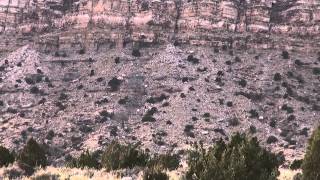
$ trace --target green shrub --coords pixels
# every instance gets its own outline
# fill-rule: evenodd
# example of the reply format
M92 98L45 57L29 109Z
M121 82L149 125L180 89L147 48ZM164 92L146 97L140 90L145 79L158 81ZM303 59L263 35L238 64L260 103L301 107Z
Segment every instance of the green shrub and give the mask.
M102 155L101 164L107 171L125 168L133 168L134 166L138 166L145 167L149 159L149 155L141 150L137 149L137 145L130 145L132 144L126 145L122 145L117 142L113 141L110 145L108 145L106 149Z
M320 75L320 67L314 67L313 70L313 74L316 75Z
M156 167L162 170L174 170L178 168L180 163L180 159L179 155L175 154L172 155L169 153L165 154L163 154L157 155L151 159L150 160L148 164L148 166L149 168Z
M84 167L97 169L101 166L100 165L96 157L91 153L90 154L88 150L84 152L78 157L80 158L73 158L67 165L68 167L75 168L86 168Z
M167 174L158 169L150 168L152 169L146 169L144 172L143 176L143 180L169 180L169 178Z
M189 168L186 175L187 179L192 179L207 180L211 179L218 180L253 180L251 179L260 180L276 180L276 178L279 174L278 168L280 164L277 159L276 155L260 147L257 138L248 138L246 135L237 133L237 134L233 136L228 144L221 140L219 141L212 147L207 150L204 149L202 144L198 145L195 145L195 150L189 151L188 164Z
M118 79L115 77L113 77L108 83L108 85L111 89L112 92L118 91L120 87L122 81Z
M295 170L300 169L303 162L303 160L299 159L301 160L295 160L291 163L290 168L291 170Z
M45 167L47 164L47 159L45 153L45 152L36 141L31 138L32 139L29 139L26 145L19 154L18 157L18 161L21 166L25 166L29 168L33 168L38 166Z
M307 149L302 166L303 178L305 180L316 180L320 179L320 173L319 168L320 170L320 125L313 133L310 139L309 140Z
M151 109L146 112L142 118L142 122L155 122L156 120L153 116L157 111L158 113L158 109L156 107L152 107Z
M132 54L134 57L140 57L141 55L140 50L138 49L133 49Z
M7 166L8 166L8 165L13 163L15 159L14 154L12 153L6 148L2 146L0 146L0 167Z
M290 58L289 55L288 51L284 50L283 52L282 50L282 55L283 59L289 59Z

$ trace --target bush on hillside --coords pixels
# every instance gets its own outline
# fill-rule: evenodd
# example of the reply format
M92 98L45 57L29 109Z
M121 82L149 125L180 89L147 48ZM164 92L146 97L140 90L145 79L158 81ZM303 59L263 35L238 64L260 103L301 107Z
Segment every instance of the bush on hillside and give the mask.
M111 89L112 92L118 91L120 87L122 81L118 79L115 77L113 77L108 83L108 85Z
M319 172L320 166L320 125L313 133L310 139L309 140L307 149L302 166L303 178L305 180L315 180L320 179L320 170Z
M288 51L284 50L283 52L282 50L282 55L283 59L289 59L290 58L289 55Z
M313 70L313 74L316 75L320 75L320 67L314 67Z
M13 163L15 159L14 154L12 153L6 148L2 146L0 146L0 167L7 166L8 166L8 165Z
M100 165L96 157L91 152L90 154L88 150L84 152L78 157L80 158L73 158L67 165L68 167L75 168L92 168L97 169L101 166Z
M155 122L156 120L153 116L157 111L158 113L158 109L155 107L153 107L147 111L142 118L142 122Z
M18 156L18 161L19 165L24 167L33 168L38 166L45 167L47 164L47 159L45 153L45 152L35 140L31 138L32 139L29 139L27 143Z
M140 50L136 48L134 50L133 48L132 55L132 56L136 57L140 57L141 55Z
M209 179L222 180L249 180L253 179L258 180L276 180L276 178L279 174L278 168L280 164L276 155L260 147L257 138L248 138L246 135L237 133L237 134L233 136L228 144L221 140L219 141L212 147L207 150L204 149L202 145L195 145L195 150L189 152L188 163L189 168L186 175L188 179L194 179L205 180Z
M132 168L136 166L146 167L144 166L146 166L149 159L149 155L143 151L137 148L137 145L130 145L132 144L126 145L122 145L119 143L115 141L114 141L110 144L109 144L102 155L101 163L102 167L106 169L107 171L120 169L127 168Z

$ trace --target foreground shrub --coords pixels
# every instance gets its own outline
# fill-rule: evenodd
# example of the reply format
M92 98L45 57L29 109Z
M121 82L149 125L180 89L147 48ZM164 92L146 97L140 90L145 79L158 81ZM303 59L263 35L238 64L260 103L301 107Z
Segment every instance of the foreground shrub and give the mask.
M132 144L126 145L122 145L115 141L108 145L106 149L102 155L101 163L102 167L109 171L114 170L126 168L133 168L134 166L138 166L145 167L148 161L149 157L149 155L141 150L137 149L137 145L130 145Z
M75 168L92 168L97 169L101 166L100 165L96 157L91 153L90 154L88 150L84 152L78 157L80 158L73 158L67 165L68 167Z
M158 169L150 168L152 169L146 169L143 174L143 180L169 180L169 178L167 174L162 171Z
M13 153L12 153L6 148L2 146L0 146L0 167L7 166L8 166L8 165L13 163L15 159Z
M276 180L276 178L279 174L278 168L280 164L277 159L276 155L260 147L260 146L256 138L248 138L243 134L238 133L232 137L230 142L227 144L221 140L215 145L207 150L205 150L201 144L195 146L195 150L189 152L188 163L189 169L186 175L188 179L193 179L206 180L210 179L219 180L253 180L251 179L260 180Z
M32 139L29 139L26 145L19 154L18 157L18 161L20 166L29 168L33 168L38 166L45 167L47 164L47 159L44 151L36 141L31 138Z
M313 133L308 143L307 151L306 152L302 166L303 178L305 180L316 180L320 179L320 134L320 125Z
M178 168L180 163L180 159L179 155L175 154L172 155L169 153L165 154L163 154L157 155L150 160L148 164L149 169L150 168L154 167L158 168L162 170L174 170Z

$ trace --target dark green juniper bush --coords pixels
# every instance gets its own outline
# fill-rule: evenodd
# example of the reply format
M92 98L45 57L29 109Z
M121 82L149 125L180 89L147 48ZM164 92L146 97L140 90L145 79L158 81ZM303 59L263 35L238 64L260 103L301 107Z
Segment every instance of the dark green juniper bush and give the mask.
M303 180L319 180L320 178L320 133L320 125L319 127L315 129L309 141L306 153L303 161L302 168L303 176Z
M112 141L107 147L102 155L101 163L102 167L109 171L114 170L126 168L132 168L136 166L145 167L147 164L149 159L149 155L143 151L139 149L138 148L138 144L132 145L131 144L127 145L122 145L116 141Z
M217 180L276 180L279 173L278 168L280 164L276 155L260 147L257 138L250 138L243 134L236 133L228 144L221 140L207 150L201 145L195 145L195 150L189 151L188 164L189 168L186 175L187 179L208 180L212 179Z
M12 164L14 161L15 160L14 153L11 152L6 148L2 146L0 146L0 167L7 166L10 164Z
M19 154L18 157L18 161L23 164L33 167L42 166L40 167L45 167L47 164L47 159L45 153L45 152L41 146L33 139L31 139L33 138L29 139L26 145Z
M95 154L91 153L87 150L80 155L79 158L73 158L67 165L68 167L75 168L82 168L80 169L86 168L90 168L99 169L100 167L100 163L99 163Z

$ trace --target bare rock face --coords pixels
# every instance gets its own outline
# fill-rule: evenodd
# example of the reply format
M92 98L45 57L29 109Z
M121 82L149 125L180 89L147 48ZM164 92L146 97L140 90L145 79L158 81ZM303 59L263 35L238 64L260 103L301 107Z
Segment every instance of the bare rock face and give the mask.
M40 0L36 1L18 0L3 0L0 5L0 33L18 37L32 36L34 41L45 51L74 47L79 49L88 48L99 50L112 47L125 47L130 41L145 44L159 44L167 42L174 42L182 44L213 46L220 46L224 44L238 48L251 48L251 47L268 49L273 48L282 48L304 50L312 50L318 47L315 37L319 37L320 3L316 0L228 0L194 0L190 1L184 0L134 0L130 1L122 0ZM6 46L10 45L10 37L6 37ZM20 39L22 44L25 39Z

